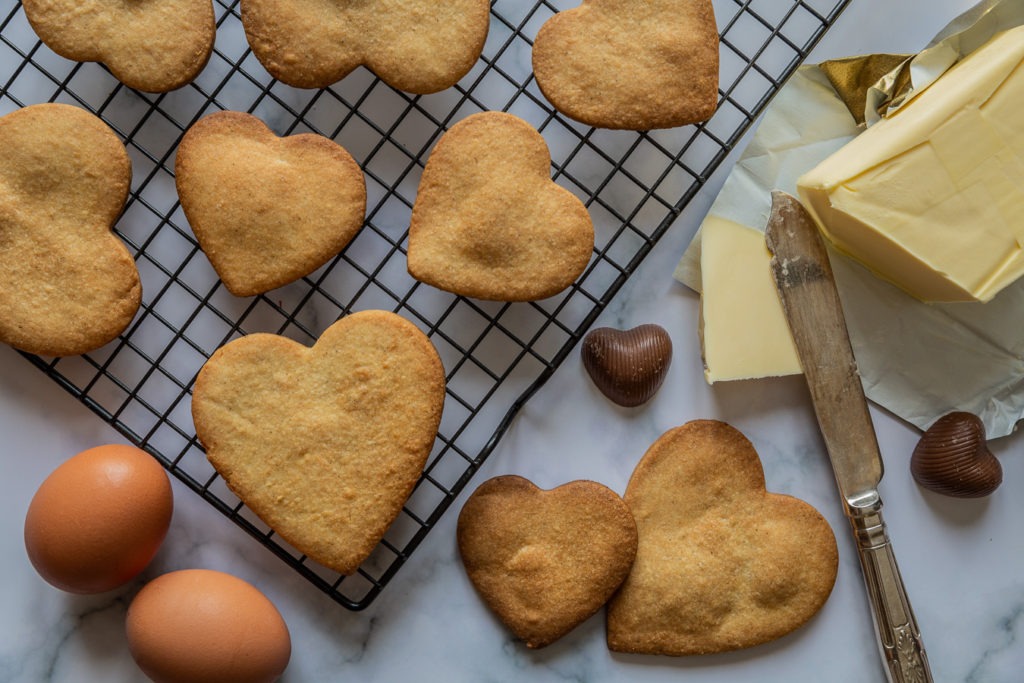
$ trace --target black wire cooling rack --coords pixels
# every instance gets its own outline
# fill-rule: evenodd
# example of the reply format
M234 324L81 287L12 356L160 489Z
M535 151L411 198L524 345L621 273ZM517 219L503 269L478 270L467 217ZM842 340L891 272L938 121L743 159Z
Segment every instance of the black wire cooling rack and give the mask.
M363 68L325 90L298 90L272 80L247 48L236 0L214 0L218 26L214 57L194 83L168 94L149 95L122 86L102 66L61 59L37 40L18 2L0 0L0 115L30 104L55 101L74 104L97 114L123 138L133 162L132 192L116 230L134 252L143 283L143 304L125 335L94 353L61 359L27 358L131 440L155 455L171 473L339 603L353 610L368 606L428 533L500 439L524 401L543 384L751 124L760 111L842 11L850 0L715 0L721 39L720 107L705 125L646 133L594 130L562 117L545 101L532 77L530 55L533 35L550 16L580 1L495 0L484 55L457 87L430 96L413 96L393 90ZM209 465L195 437L190 411L191 385L202 364L222 343L251 332L274 332L309 344L340 315L373 307L397 312L426 331L441 355L448 381L443 421L427 468L399 518L357 574L345 578L310 561L275 535L230 492ZM412 281L405 268L407 228L418 181L429 152L445 128L481 109L511 111L539 128L552 150L554 179L584 200L595 222L595 255L578 282L557 297L534 303L488 303L458 297ZM173 157L182 133L202 116L222 108L257 114L279 134L316 132L336 140L351 152L366 173L369 202L365 227L338 258L300 281L256 298L236 298L225 290L199 249L177 202L173 174Z

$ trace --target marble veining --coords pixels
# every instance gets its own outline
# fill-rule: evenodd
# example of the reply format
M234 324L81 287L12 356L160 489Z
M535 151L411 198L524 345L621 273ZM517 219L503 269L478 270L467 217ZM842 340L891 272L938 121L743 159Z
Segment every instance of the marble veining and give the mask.
M178 483L174 483L175 512L168 538L153 564L130 585L100 596L68 596L43 583L29 565L21 539L24 514L35 488L63 459L87 447L121 438L9 348L0 351L0 683L144 682L128 655L123 620L131 598L148 579L175 568L202 567L228 571L255 584L279 607L293 635L293 659L283 679L286 683L423 681L638 682L688 681L692 683L824 681L831 683L880 683L884 681L857 559L801 378L705 386L696 335L698 302L691 293L672 281L671 272L726 173L728 164L715 175L595 324L623 329L651 321L668 329L676 352L661 391L644 407L626 410L606 400L588 379L576 351L527 405L474 481L513 472L547 488L578 478L596 479L622 494L636 462L660 433L689 419L716 418L731 422L751 439L763 460L768 490L802 497L820 510L833 527L840 546L840 570L835 590L823 609L805 627L777 641L745 651L681 659L613 654L605 648L603 615L596 615L551 647L533 653L514 641L477 597L463 571L455 548L455 521L467 490L375 603L361 613L340 608ZM1015 683L1024 669L1024 645L1020 641L1024 610L1024 494L1024 461L1019 434L991 444L1004 469L1004 484L989 500L952 501L918 488L909 474L909 457L919 433L881 411L872 410L887 471L881 486L888 525L938 682ZM875 50L906 51L920 47L953 15L969 6L968 0L923 0L884 4L855 0L813 55L820 59ZM318 330L338 312L310 307L306 324ZM520 50L511 69L530 69ZM557 144L557 130L544 133Z
M1024 625L1024 593L1019 585L1015 595L1008 599L1005 595L998 596L1003 610L993 605L994 611L993 628L986 629L991 639L987 647L976 654L976 660L966 673L965 681L969 683L979 683L998 680L1012 680L1012 676L1019 675L1020 669L1022 645L1019 641L1019 631Z

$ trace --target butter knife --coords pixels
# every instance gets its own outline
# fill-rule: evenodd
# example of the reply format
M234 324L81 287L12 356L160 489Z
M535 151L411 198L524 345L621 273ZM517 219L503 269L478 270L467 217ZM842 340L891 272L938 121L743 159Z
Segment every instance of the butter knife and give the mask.
M857 368L826 248L813 220L795 197L777 191L772 193L772 208L766 231L766 243L772 254L771 270L807 381L818 422L830 458L847 517L851 522L888 680L893 683L926 683L933 681L921 636L900 573L881 512L882 504L877 488L883 474L881 455Z

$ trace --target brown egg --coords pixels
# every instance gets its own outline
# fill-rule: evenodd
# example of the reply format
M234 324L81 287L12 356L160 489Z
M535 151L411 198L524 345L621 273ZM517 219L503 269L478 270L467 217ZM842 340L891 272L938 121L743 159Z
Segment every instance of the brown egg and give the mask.
M196 569L173 572L161 576L144 586L129 606L126 625L129 648L137 664L147 676L157 683L271 683L279 678L288 664L291 648L289 632L278 610L259 590L241 579L216 571Z
M63 463L42 483L31 502L25 519L24 536L29 559L37 571L46 581L63 590L75 593L98 593L113 589L132 579L148 565L161 545L170 524L173 502L170 482L163 468L153 457L138 448L124 445L107 445L86 450Z

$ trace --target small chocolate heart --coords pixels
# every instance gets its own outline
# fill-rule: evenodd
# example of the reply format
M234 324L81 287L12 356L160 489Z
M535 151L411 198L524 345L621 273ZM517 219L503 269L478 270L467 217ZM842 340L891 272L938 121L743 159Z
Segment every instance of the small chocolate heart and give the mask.
M648 401L658 390L666 377L672 356L672 344L669 335L662 327L652 324L645 324L628 330L622 331L611 328L595 328L583 338L582 357L584 366L599 390L613 402L626 407L635 407Z
M1002 470L1000 464L987 447L984 425L977 416L966 412L952 412L938 419L923 435L913 452L910 465L912 475L920 486L943 495L964 498L984 497L992 493L1002 482Z

